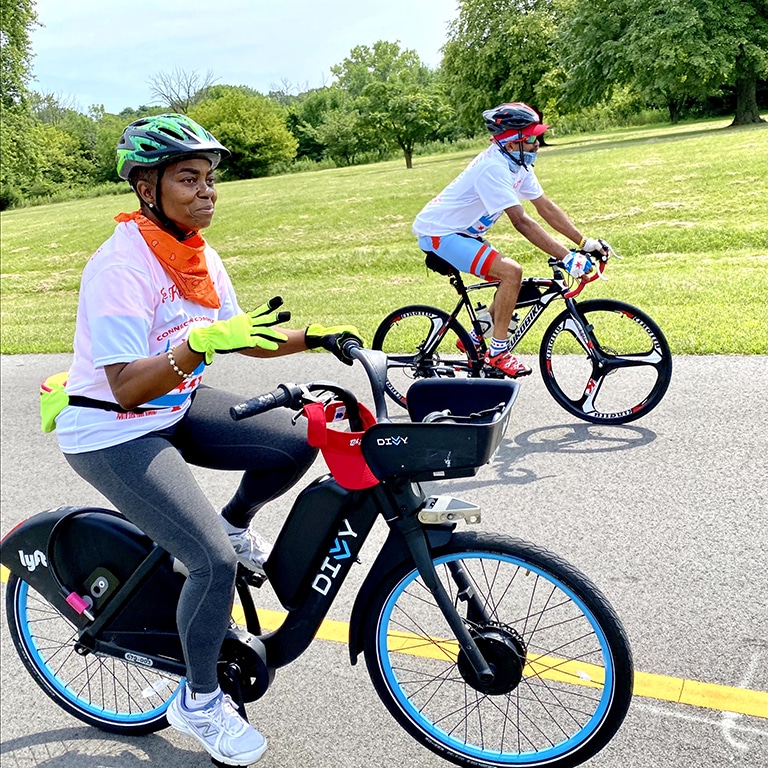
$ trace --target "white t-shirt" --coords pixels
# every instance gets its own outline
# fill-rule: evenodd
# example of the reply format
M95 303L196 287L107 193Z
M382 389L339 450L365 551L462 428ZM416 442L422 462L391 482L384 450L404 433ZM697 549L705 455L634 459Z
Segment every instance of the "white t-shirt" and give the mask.
M127 363L150 356L165 354L169 348L184 342L191 328L229 318L241 312L230 280L219 255L208 245L205 251L207 266L222 305L218 310L181 298L173 281L145 242L135 222L130 221L117 225L114 233L89 260L82 274L74 342L74 356L67 383L67 393L115 403L115 398L107 381L104 366L115 363ZM68 406L56 417L56 433L63 453L80 453L119 444L153 431L165 428L180 420L190 405L190 396L200 383L205 365L201 363L192 378L182 381L170 392L140 407L153 409L145 413L121 413L95 408Z
M412 229L417 236L442 236L458 232L480 237L499 218L508 207L520 204L520 200L533 200L543 195L543 190L532 169L518 168L514 171L498 147L493 144L477 156L461 174L457 177L437 196L428 203L416 217Z

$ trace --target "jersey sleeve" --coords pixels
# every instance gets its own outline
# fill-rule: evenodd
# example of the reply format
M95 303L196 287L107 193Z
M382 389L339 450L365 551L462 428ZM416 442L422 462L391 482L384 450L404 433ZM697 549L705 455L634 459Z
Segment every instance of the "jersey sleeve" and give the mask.
M103 367L114 363L129 362L149 356L149 336L152 328L154 296L148 275L139 270L123 265L117 265L98 270L85 284L81 299L85 305L85 315L92 346L93 363L95 367Z
M524 174L521 184L517 191L519 198L527 200L534 200L541 196L544 192L543 188L532 169Z

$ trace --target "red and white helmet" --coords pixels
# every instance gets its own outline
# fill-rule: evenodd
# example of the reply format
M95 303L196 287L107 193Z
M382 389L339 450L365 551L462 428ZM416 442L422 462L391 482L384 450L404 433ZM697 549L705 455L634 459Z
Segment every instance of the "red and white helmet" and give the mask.
M539 136L549 129L549 125L543 124L537 112L529 106L520 102L514 103L504 103L492 109L486 110L482 113L485 125L496 141L513 140L519 140L524 136Z

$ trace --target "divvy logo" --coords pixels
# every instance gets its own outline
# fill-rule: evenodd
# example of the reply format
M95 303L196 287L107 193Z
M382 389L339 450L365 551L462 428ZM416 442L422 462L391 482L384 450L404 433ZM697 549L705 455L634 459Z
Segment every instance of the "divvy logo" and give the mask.
M47 568L47 560L45 554L39 550L37 550L28 556L23 550L19 550L19 557L21 564L25 566L30 572L34 571L39 564Z

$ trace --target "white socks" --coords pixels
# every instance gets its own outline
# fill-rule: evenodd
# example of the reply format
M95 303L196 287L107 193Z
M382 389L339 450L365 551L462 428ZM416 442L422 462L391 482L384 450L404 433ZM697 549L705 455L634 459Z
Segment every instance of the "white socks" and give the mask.
M198 693L194 694L190 691L189 687L185 685L183 705L186 709L191 711L203 709L221 693L221 690L218 686L215 691L208 693Z

